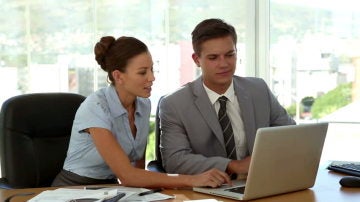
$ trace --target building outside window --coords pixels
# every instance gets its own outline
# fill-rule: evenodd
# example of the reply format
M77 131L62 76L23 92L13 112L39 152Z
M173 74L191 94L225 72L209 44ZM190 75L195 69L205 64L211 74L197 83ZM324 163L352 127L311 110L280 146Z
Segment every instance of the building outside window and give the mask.
M299 123L304 122L324 121L330 123L323 155L324 160L338 159L347 160L360 160L357 155L360 151L356 148L360 141L360 120L357 116L360 112L360 14L360 7L354 6L357 2L349 0L323 1L313 1L303 0L299 1L283 0L270 0L270 17L269 24L270 40L269 51L270 85L280 101L295 116Z

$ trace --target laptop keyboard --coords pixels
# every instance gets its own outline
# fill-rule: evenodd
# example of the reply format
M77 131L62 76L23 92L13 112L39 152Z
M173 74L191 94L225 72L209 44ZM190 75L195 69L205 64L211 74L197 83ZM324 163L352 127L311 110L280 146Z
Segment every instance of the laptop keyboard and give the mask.
M238 193L243 194L244 194L245 187L243 186L241 187L235 187L227 189L224 190L227 191Z
M348 162L338 161L334 161L326 168L329 170L330 170L343 173L350 175L356 176L360 177L360 162Z

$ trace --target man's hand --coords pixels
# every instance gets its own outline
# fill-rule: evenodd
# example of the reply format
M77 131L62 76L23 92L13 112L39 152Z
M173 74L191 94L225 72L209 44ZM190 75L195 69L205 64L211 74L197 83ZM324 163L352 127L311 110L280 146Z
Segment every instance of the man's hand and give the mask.
M234 173L239 174L247 174L249 169L251 158L251 156L247 156L246 158L239 160L233 160L228 164L226 172L230 175Z

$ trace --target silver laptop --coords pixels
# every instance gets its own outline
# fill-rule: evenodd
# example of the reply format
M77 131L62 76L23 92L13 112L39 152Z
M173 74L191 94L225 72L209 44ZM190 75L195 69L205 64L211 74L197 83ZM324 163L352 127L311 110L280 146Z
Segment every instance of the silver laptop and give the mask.
M240 200L248 200L285 193L307 189L314 185L318 169L322 151L328 127L328 123L313 123L309 124L305 124L263 128L258 129L255 140L255 142L248 174L246 180L239 180L233 181L233 186L225 185L218 188L198 187L193 188L194 191L204 193Z

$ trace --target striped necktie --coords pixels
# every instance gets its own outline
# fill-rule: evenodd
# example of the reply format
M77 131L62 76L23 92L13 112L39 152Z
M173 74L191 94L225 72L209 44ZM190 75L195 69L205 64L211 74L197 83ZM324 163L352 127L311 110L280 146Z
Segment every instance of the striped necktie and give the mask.
M218 98L219 104L220 102L220 108L218 114L219 121L223 131L224 140L226 148L227 156L228 158L233 159L237 159L235 144L233 131L230 120L226 112L226 103L228 99L224 96L222 96Z

